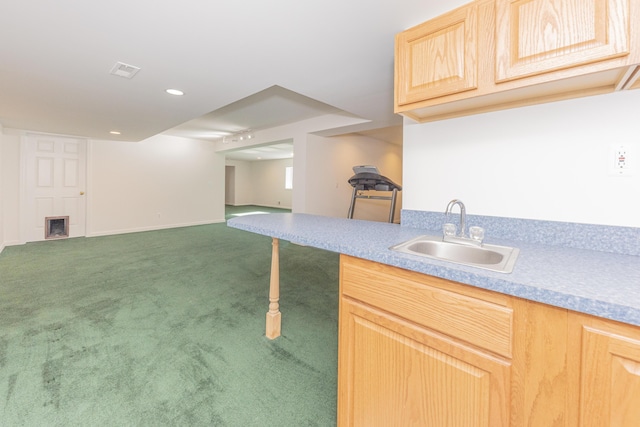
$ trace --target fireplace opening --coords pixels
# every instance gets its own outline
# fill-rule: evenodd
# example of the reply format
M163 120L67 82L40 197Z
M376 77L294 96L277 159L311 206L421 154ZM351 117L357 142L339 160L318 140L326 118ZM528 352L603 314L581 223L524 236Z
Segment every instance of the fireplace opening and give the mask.
M69 237L69 216L59 216L57 217L45 217L45 239L51 239L64 238Z

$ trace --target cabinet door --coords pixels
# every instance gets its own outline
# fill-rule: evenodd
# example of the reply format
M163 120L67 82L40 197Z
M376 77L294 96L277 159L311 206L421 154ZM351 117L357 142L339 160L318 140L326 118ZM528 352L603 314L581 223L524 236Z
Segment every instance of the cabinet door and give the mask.
M513 79L581 65L622 56L629 53L629 0L496 0L496 81L499 82Z
M640 423L640 332L636 329L631 336L619 334L607 329L585 325L582 330L582 345L580 422L580 426L606 427L610 426L623 427L637 427Z
M472 4L455 10L397 35L396 42L395 76L396 80L396 105L399 106L477 88L477 6Z
M338 426L386 427L391 426L457 426L496 427L509 425L508 385L510 381L510 364L504 360L467 347L453 339L433 332L386 313L343 297L340 310Z

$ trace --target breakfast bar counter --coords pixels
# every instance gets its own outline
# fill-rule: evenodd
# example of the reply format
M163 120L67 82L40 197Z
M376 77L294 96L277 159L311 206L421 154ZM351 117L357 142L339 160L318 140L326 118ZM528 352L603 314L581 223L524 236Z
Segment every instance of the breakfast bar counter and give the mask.
M440 235L441 231L427 221L427 228L386 223L291 213L263 215L249 215L232 219L227 222L229 227L273 237L270 303L267 335L274 339L280 332L280 314L278 308L278 239L356 257L525 299L621 322L640 326L640 256L523 241L491 238L491 230L487 231L486 243L519 247L520 253L512 273L506 274L393 251L389 247L421 235Z

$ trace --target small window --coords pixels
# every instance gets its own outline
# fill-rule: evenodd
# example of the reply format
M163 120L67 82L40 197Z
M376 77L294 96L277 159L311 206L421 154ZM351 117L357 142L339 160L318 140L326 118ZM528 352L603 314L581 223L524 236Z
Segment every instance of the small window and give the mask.
M293 167L286 167L285 170L285 189L292 189L293 185Z

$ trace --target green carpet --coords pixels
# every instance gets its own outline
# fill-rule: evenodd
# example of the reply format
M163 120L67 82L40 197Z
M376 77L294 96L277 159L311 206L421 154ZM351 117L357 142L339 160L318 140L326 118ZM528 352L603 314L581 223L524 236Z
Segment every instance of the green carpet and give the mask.
M225 217L227 220L237 215L241 215L251 213L284 213L291 212L291 209L274 208L261 206L251 205L234 206L230 205L226 205L225 210Z
M267 310L271 238L228 228L224 223L124 235L39 242L6 248L0 256L0 426L334 426L336 414L338 254L281 242L281 303L283 335L272 342L264 337L265 314Z

